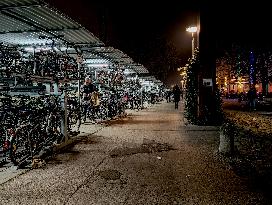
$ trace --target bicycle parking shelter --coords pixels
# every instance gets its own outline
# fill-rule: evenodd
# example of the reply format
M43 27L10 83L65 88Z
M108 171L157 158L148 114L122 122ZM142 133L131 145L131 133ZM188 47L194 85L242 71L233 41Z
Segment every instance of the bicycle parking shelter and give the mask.
M149 89L155 84L157 88L163 84L153 76L149 76L149 72L143 65L136 63L127 55L121 51L112 47L107 46L90 32L81 25L43 1L37 0L18 0L14 1L6 0L0 0L0 52L1 56L0 81L0 87L4 93L8 91L14 94L23 93L27 95L39 95L43 91L47 93L62 97L62 107L64 110L64 116L62 120L61 132L65 138L63 145L68 144L67 121L67 96L66 89L62 87L68 83L77 90L79 104L80 102L80 88L82 79L84 79L84 73L93 74L94 79L97 79L99 74L110 75L111 71L121 71L129 78L133 80L139 76L143 76L139 81ZM60 57L66 66L62 72L49 68L39 70L39 66L37 62L44 62L44 58L50 62L56 56ZM35 86L17 86L20 80L29 79L34 82ZM7 54L15 57L13 59L7 59ZM12 73L8 73L11 67L14 69ZM10 88L5 87L7 84L12 85ZM27 71L21 69L28 67ZM27 65L31 61L31 66ZM18 64L23 62L23 66ZM60 88L63 92L59 93ZM142 95L143 89L140 90ZM44 56L47 52L48 56ZM20 58L20 63L17 59Z

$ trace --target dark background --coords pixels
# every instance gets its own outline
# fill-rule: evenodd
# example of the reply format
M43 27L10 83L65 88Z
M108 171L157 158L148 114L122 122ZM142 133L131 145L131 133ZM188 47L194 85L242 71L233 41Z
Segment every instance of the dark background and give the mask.
M214 42L219 53L233 44L236 43L254 48L271 48L271 12L268 3L262 2L240 2L238 6L238 1L224 1L212 4L202 3L198 1L156 1L152 2L148 1L100 1L98 2L86 0L69 1L65 0L46 0L52 5L75 20L90 31L108 46L112 46L123 51L131 57L135 62L143 64L150 72L168 85L174 84L179 81L178 75L176 71L178 67L183 67L191 56L191 35L185 31L188 26L196 24L198 12L207 7L209 12L205 15L210 15L213 20L214 27L209 31L213 32Z

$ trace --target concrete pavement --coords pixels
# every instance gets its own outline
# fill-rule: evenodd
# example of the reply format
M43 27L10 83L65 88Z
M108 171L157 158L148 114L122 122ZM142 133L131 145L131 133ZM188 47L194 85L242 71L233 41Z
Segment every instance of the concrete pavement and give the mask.
M226 163L218 156L219 135L217 127L202 127L190 125L185 125L183 118L183 106L181 102L179 110L174 110L174 104L164 102L138 112L132 111L125 119L112 121L100 127L91 135L85 137L78 143L68 150L57 155L42 169L31 170L5 183L0 186L0 204L87 204L103 205L112 204L153 204L201 204L205 205L210 204L267 204L271 202L260 192L249 190L247 179L238 177ZM86 133L90 126L85 125Z

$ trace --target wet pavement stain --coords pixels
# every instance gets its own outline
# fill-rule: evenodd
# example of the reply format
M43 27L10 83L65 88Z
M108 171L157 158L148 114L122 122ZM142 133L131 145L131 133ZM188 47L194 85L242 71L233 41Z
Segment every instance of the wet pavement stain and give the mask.
M81 140L80 138L76 144L76 145L83 144L87 144L85 145L90 144L96 144L101 143L101 139L103 139L103 136L100 136L98 135L93 134L85 137L82 137Z
M48 163L49 164L63 164L61 163L72 161L77 160L80 154L80 152L76 150L67 150L63 151L51 159Z
M64 162L62 160L54 158L54 159L51 160L46 163L49 164L53 164L58 165L56 164L61 164Z
M116 180L120 179L121 175L122 177L122 173L120 173L120 172L116 170L108 169L109 170L105 170L99 171L97 175L98 175L105 179L106 180Z
M77 144L94 144L98 143L98 141L94 139L86 138L87 139L83 139Z
M109 155L113 158L115 157L119 157L123 156L136 154L141 153L150 153L167 151L174 150L171 145L170 145L166 143L160 143L156 142L153 140L144 140L143 144L138 147L126 147L116 148L110 151Z
M154 140L150 140L144 139L144 141L142 145L141 146L142 148L147 149L148 149L150 153L155 152L160 152L174 150L172 146L167 143L159 143Z

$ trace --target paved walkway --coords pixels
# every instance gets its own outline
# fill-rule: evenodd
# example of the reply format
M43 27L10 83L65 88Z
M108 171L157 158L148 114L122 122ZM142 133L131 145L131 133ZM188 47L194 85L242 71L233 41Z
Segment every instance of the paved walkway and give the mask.
M84 138L70 149L56 156L42 169L34 169L16 177L0 186L0 204L68 204L87 205L92 204L99 205L124 204L138 205L194 204L213 205L221 204L225 205L248 204L269 204L262 194L249 189L246 179L240 178L224 163L219 158L217 152L219 141L218 129L211 127L185 126L183 119L183 110L181 105L178 111L174 109L174 103L162 103L138 112L133 111L125 119L113 121L100 127L91 135ZM88 124L84 129L88 132Z

